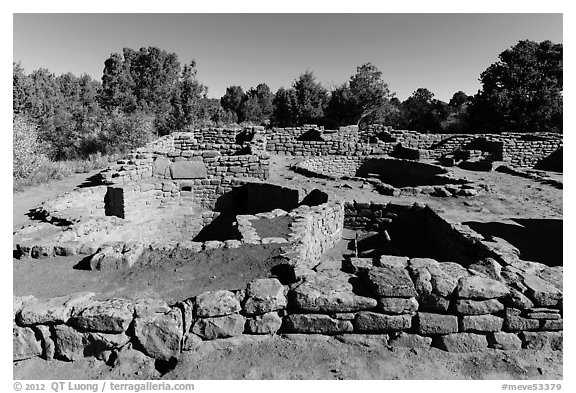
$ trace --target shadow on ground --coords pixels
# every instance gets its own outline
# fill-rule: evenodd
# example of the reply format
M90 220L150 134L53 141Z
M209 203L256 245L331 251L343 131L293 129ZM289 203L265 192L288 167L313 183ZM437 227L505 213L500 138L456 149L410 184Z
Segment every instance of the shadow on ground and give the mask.
M482 235L487 239L493 236L502 238L520 250L520 257L524 260L538 262L551 266L563 266L563 255L562 251L563 241L563 219L511 219L519 225L509 223L499 222L465 222L463 223Z

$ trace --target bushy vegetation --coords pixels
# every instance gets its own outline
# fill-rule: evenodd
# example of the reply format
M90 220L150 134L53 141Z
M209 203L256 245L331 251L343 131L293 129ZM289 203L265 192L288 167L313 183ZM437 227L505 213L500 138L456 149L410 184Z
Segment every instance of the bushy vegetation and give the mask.
M282 87L273 93L265 82L246 90L236 85L228 87L224 96L219 99L207 98L208 89L197 78L196 62L192 60L182 66L176 54L152 47L135 50L126 47L122 53L113 53L105 60L101 83L86 75L76 76L70 73L57 76L45 69L38 69L27 75L19 63L13 63L14 155L14 179L25 178L52 162L87 159L91 157L121 153L143 145L155 136L207 126L219 126L237 123L290 126L314 123L331 127L343 125L381 123L397 128L428 132L460 133L464 132L541 131L562 132L563 62L563 46L546 41L539 43L525 40L501 53L498 61L481 74L482 89L473 97L457 91L448 103L435 99L433 93L424 87L419 88L403 102L396 98L376 66L370 63L360 65L348 81L329 90L322 85L311 70L304 72L287 88Z

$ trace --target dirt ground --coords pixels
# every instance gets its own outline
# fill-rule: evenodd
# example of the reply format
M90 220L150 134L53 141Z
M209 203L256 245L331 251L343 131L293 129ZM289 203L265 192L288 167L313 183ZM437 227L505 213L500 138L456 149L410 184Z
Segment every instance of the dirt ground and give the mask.
M377 341L360 339L339 340L333 337L292 335L288 338L279 336L265 337L240 337L203 343L195 350L183 354L175 369L161 376L150 360L137 351L128 351L120 356L118 365L112 369L102 362L87 358L73 364L56 361L48 362L38 358L14 363L14 379L355 379L562 379L563 351L506 351L489 350L471 354L447 353L433 348L411 350L390 348ZM474 198L440 198L425 196L396 198L380 195L368 184L357 181L335 181L307 178L288 169L302 157L272 156L271 181L302 187L310 191L316 188L325 189L345 200L384 202L398 200L425 203L445 211L453 221L473 223L478 231L504 238L520 249L523 258L537 261L544 256L562 262L562 191L550 185L497 172L471 172L454 168L455 175L486 184L487 191ZM29 259L13 260L14 294L18 296L31 294L43 298L79 291L90 291L102 293L101 297L162 298L169 302L182 300L206 290L243 288L253 278L271 275L276 245L243 248L227 256L221 249L187 259L158 259L144 270L97 272L75 269L81 257L61 257L42 260ZM84 182L93 174L84 174L30 189L13 197L13 228L17 229L31 221L25 214L46 200L68 191ZM334 255L326 254L327 264L346 248L344 240Z

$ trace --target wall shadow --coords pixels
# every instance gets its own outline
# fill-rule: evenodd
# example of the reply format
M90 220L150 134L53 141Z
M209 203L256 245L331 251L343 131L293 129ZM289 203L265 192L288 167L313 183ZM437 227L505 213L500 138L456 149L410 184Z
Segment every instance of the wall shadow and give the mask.
M465 222L463 223L486 238L494 236L505 240L519 250L521 259L529 261L539 262L551 266L563 266L563 219L512 219L517 225L500 222Z

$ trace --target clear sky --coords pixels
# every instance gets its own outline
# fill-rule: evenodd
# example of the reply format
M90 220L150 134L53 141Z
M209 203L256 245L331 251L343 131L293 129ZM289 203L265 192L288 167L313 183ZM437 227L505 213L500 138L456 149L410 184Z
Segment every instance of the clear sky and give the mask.
M21 61L27 73L42 66L57 74L70 71L77 75L86 73L97 79L101 78L104 60L113 52L121 52L123 47L139 48L145 46L156 46L177 54L181 63L196 59L199 80L209 88L209 96L220 98L229 85L241 85L245 90L265 81L275 92L281 86L287 87L303 72L310 69L327 88L346 81L354 74L357 66L370 61L383 72L383 78L402 101L419 87L426 87L440 99L448 101L454 92L461 90L472 95L480 88L478 77L490 64L496 61L499 53L523 39L562 43L563 14L13 14L13 60Z

